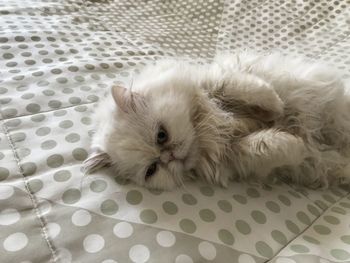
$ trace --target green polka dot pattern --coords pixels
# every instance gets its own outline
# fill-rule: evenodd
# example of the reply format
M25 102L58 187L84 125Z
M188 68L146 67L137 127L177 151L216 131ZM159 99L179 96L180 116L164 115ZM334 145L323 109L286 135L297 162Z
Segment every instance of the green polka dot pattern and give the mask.
M346 1L259 1L198 1L182 0L178 1L144 0L140 1L44 0L11 0L0 3L0 229L1 262L37 262L100 262L104 263L127 262L224 262L253 263L350 262L350 200L347 189L336 188L323 191L315 191L279 182L273 185L262 185L255 183L233 182L225 189L199 181L186 183L185 187L172 192L142 189L126 180L116 177L112 169L100 170L90 175L85 175L81 164L88 156L90 142L94 127L93 109L113 84L128 86L141 67L163 57L192 56L205 60L210 59L220 50L233 50L252 47L257 50L279 49L283 53L302 54L323 60L345 71L345 78L350 77L347 30L348 19L346 12L350 7Z
M322 1L300 2L293 0L280 2L272 1L267 2L262 5L260 1L253 1L249 3L237 2L228 2L224 8L223 14L221 22L222 28L218 35L218 50L242 49L247 48L261 51L276 50L286 54L305 55L309 57L315 57L346 71L346 77L350 78L349 58L346 49L348 42L341 37L345 32L346 28L341 28L341 24L346 22L349 5L346 1ZM330 19L327 23L322 21L326 13Z
M327 210L322 216L317 218L316 221L308 224L313 226L308 228L303 234L299 236L278 254L282 257L287 257L293 255L293 262L300 262L296 260L303 258L307 262L311 255L319 255L321 249L323 251L322 258L330 259L328 260L330 261L324 260L324 262L348 262L350 259L350 255L348 247L350 243L350 235L344 234L344 231L348 233L346 229L347 229L349 225L347 221L350 215L350 211L343 211L346 213L339 213L337 207L343 205L348 206L350 199L349 195L337 201L333 204L332 208ZM335 195L329 196L322 195L325 199L336 198ZM306 222L306 219L301 219L301 213L299 213L299 219ZM330 239L332 239L332 245L328 244ZM336 196L339 193L335 192Z

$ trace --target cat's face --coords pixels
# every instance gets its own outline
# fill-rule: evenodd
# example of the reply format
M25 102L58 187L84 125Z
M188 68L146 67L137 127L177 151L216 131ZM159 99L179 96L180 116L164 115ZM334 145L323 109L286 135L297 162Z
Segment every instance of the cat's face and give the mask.
M110 128L98 129L95 140L100 140L101 147L113 164L117 171L117 176L127 178L148 188L167 189L172 189L182 184L186 177L190 176L198 158L195 131L191 119L192 111L193 95L184 89L177 87L175 83L170 86L158 85L154 84L151 88L144 88L140 91L132 93L121 87L113 87L112 92L115 110L113 118L106 125ZM89 164L89 158L86 163Z

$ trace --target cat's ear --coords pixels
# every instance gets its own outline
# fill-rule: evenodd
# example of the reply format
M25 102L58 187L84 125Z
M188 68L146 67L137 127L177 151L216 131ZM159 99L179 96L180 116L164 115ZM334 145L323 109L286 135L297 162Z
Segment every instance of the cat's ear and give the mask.
M117 105L122 111L126 113L130 113L130 111L136 112L139 105L144 105L144 99L141 95L137 93L127 89L121 86L113 86L112 89L112 96L114 100Z
M88 157L84 162L83 165L85 174L89 174L95 171L104 167L110 166L112 163L112 162L109 155L97 148L92 150L92 154L91 152Z

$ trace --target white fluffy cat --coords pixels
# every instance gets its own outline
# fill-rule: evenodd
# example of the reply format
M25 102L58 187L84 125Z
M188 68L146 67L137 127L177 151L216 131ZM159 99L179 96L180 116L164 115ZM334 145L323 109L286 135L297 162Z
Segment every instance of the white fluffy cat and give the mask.
M95 114L97 128L92 141L93 152L85 162L86 171L92 171L106 165L111 165L115 170L116 176L124 177L148 188L169 189L182 185L186 178L198 176L204 178L209 182L226 186L229 179L253 176L265 179L271 176L281 176L290 178L295 182L304 184L310 187L325 187L335 179L349 177L350 143L350 119L348 99L342 82L337 74L318 64L312 64L300 58L287 58L274 54L264 56L250 53L222 54L210 64L196 64L175 60L160 61L144 69L134 82L132 90L118 86L112 88L111 96L102 100Z

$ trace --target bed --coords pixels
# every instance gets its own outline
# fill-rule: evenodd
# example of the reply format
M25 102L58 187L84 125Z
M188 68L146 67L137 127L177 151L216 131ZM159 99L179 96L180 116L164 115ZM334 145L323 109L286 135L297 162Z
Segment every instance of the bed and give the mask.
M0 261L30 263L48 262L77 263L165 262L186 263L194 262L283 263L311 263L350 262L350 197L348 187L335 187L325 190L312 190L281 182L269 185L252 182L232 183L225 189L198 181L172 192L147 190L113 177L110 170L104 169L85 177L81 164L89 153L89 144L93 131L91 113L101 97L116 83L128 84L141 67L163 57L183 56L210 60L217 52L249 48L267 52L275 50L294 55L299 54L323 61L339 69L348 83L350 76L350 2L346 0L270 0L200 0L196 1L186 0L8 0L0 2Z

